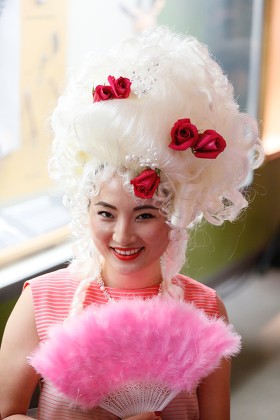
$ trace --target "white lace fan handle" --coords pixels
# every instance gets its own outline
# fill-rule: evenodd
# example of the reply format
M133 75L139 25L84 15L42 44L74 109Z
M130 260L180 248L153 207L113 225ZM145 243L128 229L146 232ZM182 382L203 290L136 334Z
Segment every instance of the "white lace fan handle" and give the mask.
M99 406L119 417L122 418L131 416L146 412L161 411L174 399L177 394L177 392L172 391L163 385L158 384L154 384L132 383L134 384L129 384L108 395Z

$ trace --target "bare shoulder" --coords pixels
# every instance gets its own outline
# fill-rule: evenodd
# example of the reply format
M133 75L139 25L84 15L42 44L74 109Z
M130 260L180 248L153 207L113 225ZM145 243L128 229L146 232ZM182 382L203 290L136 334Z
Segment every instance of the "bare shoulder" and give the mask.
M15 342L19 340L21 341L21 347L29 347L29 342L33 344L37 344L39 340L36 329L34 310L33 305L33 301L31 292L30 287L26 287L23 291L18 300L8 320L5 330L3 338L2 347L4 347L10 343Z
M39 342L36 328L32 296L30 287L27 287L22 293L15 306L8 320L3 336L0 355L0 404L2 418L15 413L24 413L27 409L34 389L38 381L38 377L34 370L28 363L28 357L35 348Z

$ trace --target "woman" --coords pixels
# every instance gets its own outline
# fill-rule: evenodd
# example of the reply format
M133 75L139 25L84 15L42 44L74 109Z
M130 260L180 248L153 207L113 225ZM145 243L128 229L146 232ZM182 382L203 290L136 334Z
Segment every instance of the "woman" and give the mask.
M78 78L70 84L65 94L59 101L52 120L55 135L50 170L54 177L64 184L66 192L65 202L72 212L72 228L74 236L74 258L69 268L48 274L28 282L8 322L3 339L1 355L0 403L2 419L25 419L31 396L40 378L26 360L40 341L46 339L49 327L79 313L90 304L135 297L146 299L159 294L193 303L209 315L227 318L223 303L212 289L178 273L184 262L187 238L186 232L204 217L209 223L220 225L225 220L234 220L247 203L240 190L251 170L260 165L262 158L255 122L240 112L234 99L232 87L216 62L211 59L206 48L193 38L176 35L164 28L158 28L139 37L123 42L119 48L100 58L91 57ZM219 368L212 373L192 392L179 394L160 414L162 419L223 420L229 419L230 382L230 360L224 360ZM70 406L47 381L42 381L38 415L38 419L117 419L114 415L99 407L83 412ZM156 413L141 413L131 418L140 420L158 418Z

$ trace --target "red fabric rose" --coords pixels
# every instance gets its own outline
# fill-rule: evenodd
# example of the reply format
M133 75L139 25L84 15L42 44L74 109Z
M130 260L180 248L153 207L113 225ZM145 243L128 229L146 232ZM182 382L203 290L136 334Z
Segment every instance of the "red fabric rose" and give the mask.
M134 187L134 192L135 196L140 197L138 198L148 199L152 198L160 182L160 178L156 171L151 169L147 169L142 171L139 175L130 181L130 182Z
M109 85L97 85L93 92L93 102L106 101L106 100L115 99L127 98L129 95L131 90L130 85L131 87L131 82L128 78L120 77L117 79L110 75L108 78Z
M93 92L93 102L96 102L108 100L114 98L114 93L111 86L99 85L98 85Z
M172 140L169 147L175 150L179 150L180 151L185 150L193 146L193 145L198 138L198 131L195 125L191 123L190 119L186 118L184 119L180 119L176 122L171 130L171 136Z
M226 146L226 142L223 137L214 130L209 129L203 132L205 133L199 135L197 140L193 147L193 152L195 157L200 158L214 159L224 150Z
M116 78L112 76L108 76L108 81L114 93L116 99L117 98L126 98L129 96L130 92L131 81L128 78L120 77L118 79L114 79Z

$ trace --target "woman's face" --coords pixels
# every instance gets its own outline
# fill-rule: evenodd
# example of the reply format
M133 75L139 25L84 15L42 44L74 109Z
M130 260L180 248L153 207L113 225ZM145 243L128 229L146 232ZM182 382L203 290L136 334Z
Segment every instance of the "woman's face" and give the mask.
M166 249L169 241L168 237L169 229L165 219L153 204L152 200L137 200L125 190L119 177L115 176L114 178L103 185L99 194L92 199L90 207L90 222L92 238L98 250L104 258L104 262L103 273L106 273L107 278L118 275L142 275L155 277L161 272L160 267L160 258Z

